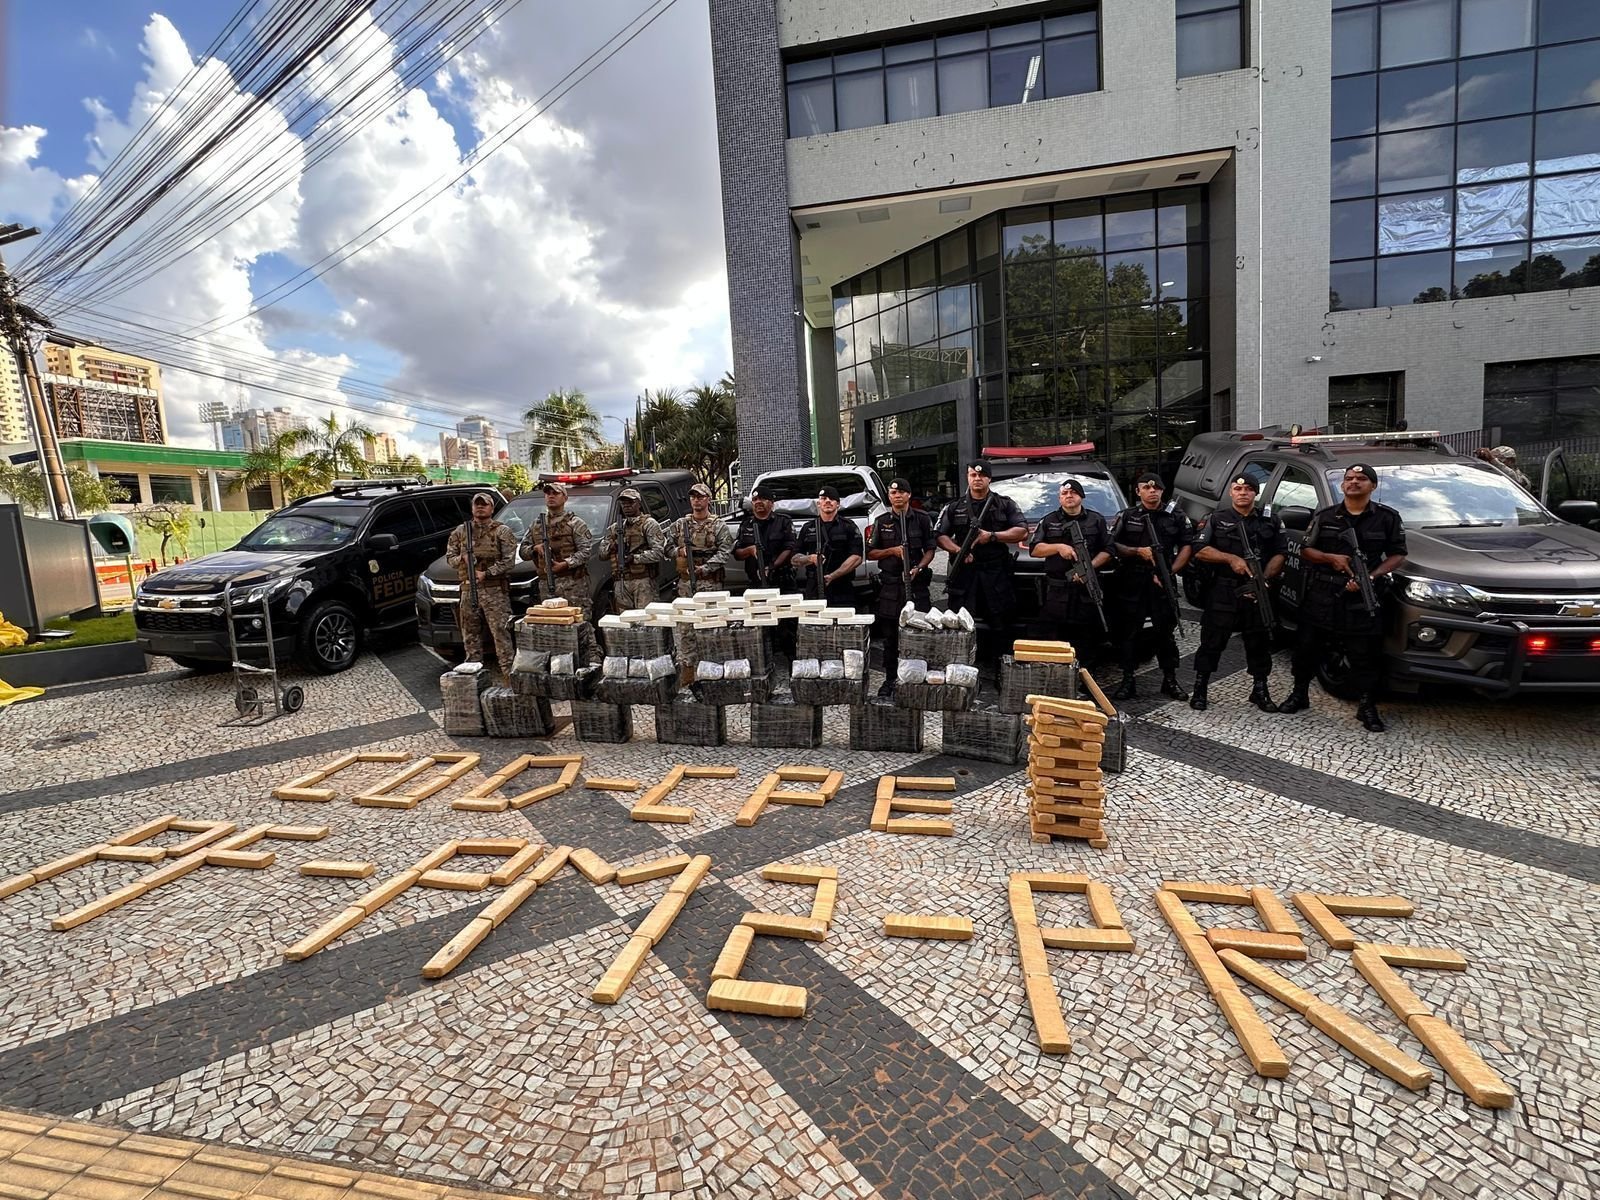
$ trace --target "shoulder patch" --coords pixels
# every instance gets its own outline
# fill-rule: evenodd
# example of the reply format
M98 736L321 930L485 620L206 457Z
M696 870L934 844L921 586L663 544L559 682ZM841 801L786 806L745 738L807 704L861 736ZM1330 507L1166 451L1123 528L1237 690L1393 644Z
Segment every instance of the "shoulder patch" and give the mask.
M1172 499L1164 506L1167 513L1176 513L1178 509L1178 503L1176 499Z
M1273 507L1271 504L1261 506L1260 513L1264 518L1271 518L1273 515Z

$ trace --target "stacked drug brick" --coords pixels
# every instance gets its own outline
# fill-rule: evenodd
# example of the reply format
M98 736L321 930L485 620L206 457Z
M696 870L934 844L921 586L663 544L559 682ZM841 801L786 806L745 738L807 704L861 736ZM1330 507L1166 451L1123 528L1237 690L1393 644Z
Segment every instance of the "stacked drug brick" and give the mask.
M1032 712L1024 719L1030 728L1027 765L1030 827L1033 842L1047 842L1054 837L1086 840L1092 848L1103 849L1110 844L1104 830L1105 789L1101 761L1108 718L1092 703L1031 694L1026 698Z

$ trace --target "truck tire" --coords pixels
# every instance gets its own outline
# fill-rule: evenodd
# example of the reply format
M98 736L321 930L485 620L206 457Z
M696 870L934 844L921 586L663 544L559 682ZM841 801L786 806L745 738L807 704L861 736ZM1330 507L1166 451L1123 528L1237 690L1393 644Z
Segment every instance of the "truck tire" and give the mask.
M326 599L314 605L302 620L299 642L299 657L306 667L320 674L334 674L347 669L357 660L362 642L361 625L355 613L346 603L336 599Z
M1324 655L1318 667L1318 681L1323 691L1338 699L1349 701L1358 700L1358 693L1351 680L1348 662L1342 650L1331 646Z

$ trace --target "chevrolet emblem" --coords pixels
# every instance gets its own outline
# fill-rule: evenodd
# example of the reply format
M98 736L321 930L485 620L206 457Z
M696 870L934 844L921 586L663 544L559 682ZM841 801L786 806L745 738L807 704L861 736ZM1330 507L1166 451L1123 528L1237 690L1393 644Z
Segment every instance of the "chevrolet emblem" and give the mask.
M1600 615L1600 604L1592 601L1583 601L1563 605L1558 614L1563 617L1574 617L1582 619L1590 619Z
M177 609L179 605L178 599L173 598L163 598L158 601L158 608L165 610L170 610Z

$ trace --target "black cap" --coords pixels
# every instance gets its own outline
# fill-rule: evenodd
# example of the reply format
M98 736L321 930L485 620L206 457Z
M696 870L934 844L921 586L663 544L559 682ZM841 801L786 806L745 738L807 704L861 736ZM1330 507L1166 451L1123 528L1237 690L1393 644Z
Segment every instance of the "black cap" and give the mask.
M1165 485L1161 477L1153 471L1148 471L1141 474L1135 481L1135 487L1143 486L1148 483L1154 484L1164 489Z
M912 491L911 485L907 479L903 477L895 477L890 481L888 486L892 490L904 491L908 493Z
M992 477L992 473L988 464L980 460L970 463L967 468L968 471L975 471L985 477Z
M829 485L825 485L820 488L816 499L828 499L836 502L840 500L840 495L837 489Z
M1259 493L1260 486L1257 480L1248 475L1241 475L1234 478L1230 481L1230 487L1237 485L1242 484L1248 487L1254 492Z
M1081 498L1085 496L1085 491L1080 481L1074 478L1070 478L1063 480L1060 486L1060 490L1065 491L1071 491Z
M774 491L769 485L762 484L756 486L751 493L751 499L764 499L773 502L776 498Z
M1346 468L1346 474L1355 473L1363 476L1375 485L1378 483L1378 477L1376 471L1372 466L1365 464L1354 464Z

